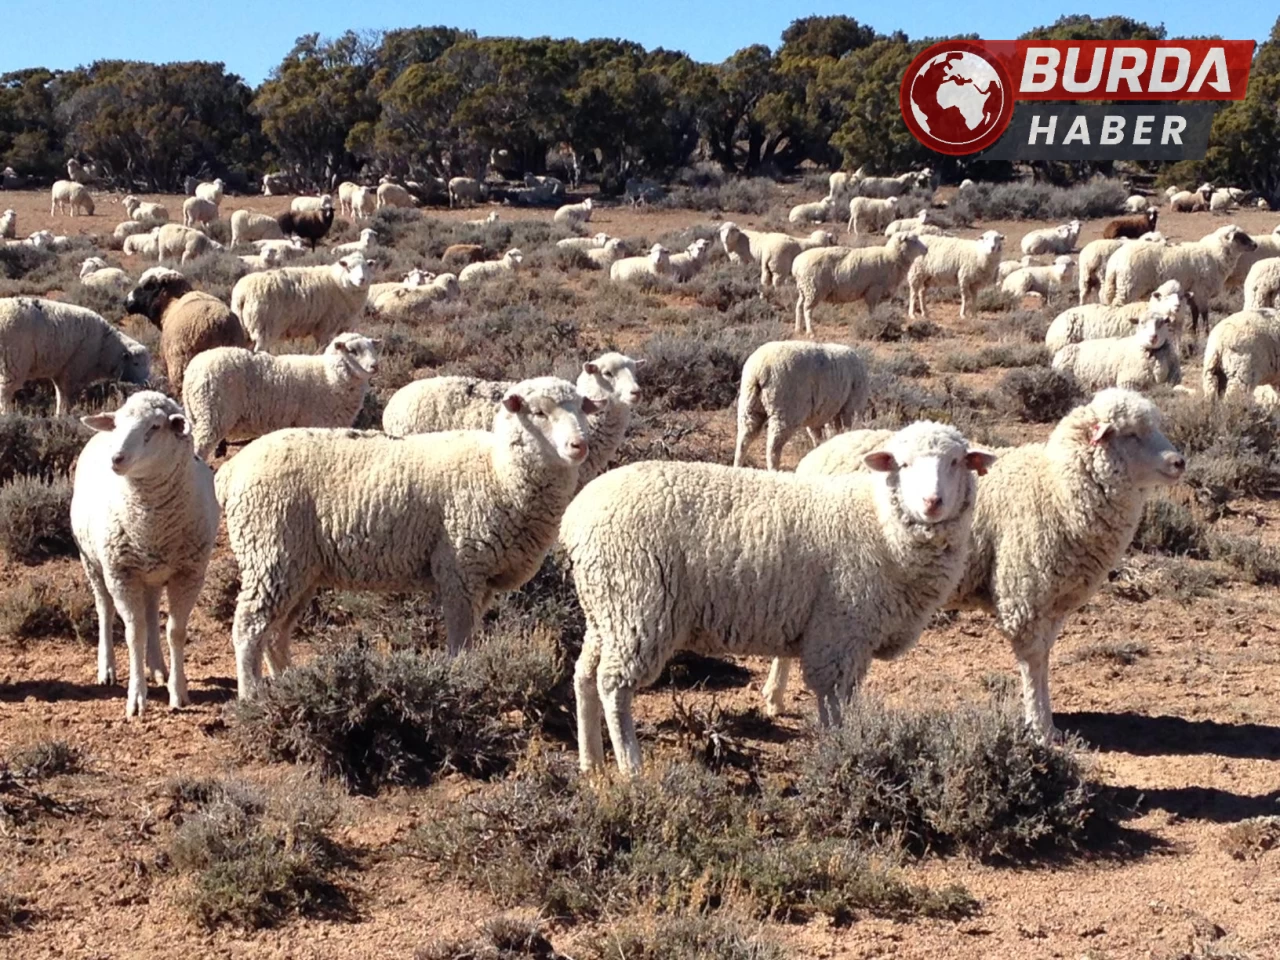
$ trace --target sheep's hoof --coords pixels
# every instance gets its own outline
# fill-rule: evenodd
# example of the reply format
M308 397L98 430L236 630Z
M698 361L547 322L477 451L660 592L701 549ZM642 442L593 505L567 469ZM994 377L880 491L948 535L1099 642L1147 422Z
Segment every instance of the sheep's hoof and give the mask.
M115 685L117 681L116 673L114 667L103 670L99 670L97 681L98 685L107 686Z

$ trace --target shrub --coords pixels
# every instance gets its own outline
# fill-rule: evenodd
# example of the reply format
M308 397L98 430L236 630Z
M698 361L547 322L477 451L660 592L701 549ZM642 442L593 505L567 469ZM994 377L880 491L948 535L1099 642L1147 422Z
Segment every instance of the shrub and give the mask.
M911 378L919 378L927 376L930 372L929 363L917 353L909 349L897 349L880 358L878 362L879 369L896 376Z
M1003 343L980 348L974 351L964 350L950 351L942 357L938 365L941 371L975 373L994 367L1013 368L1047 365L1049 358L1046 348L1040 344L1016 343Z
M478 938L438 940L414 952L414 960L568 960L556 951L545 935L541 924L507 916L489 918L481 927Z
M672 189L661 205L670 208L682 208L703 211L720 211L734 213L764 214L781 198L776 183L766 178L734 178L723 182L707 182L694 186L678 186Z
M1280 584L1280 551L1272 546L1263 544L1255 537L1222 534L1211 536L1208 541L1208 550L1210 559L1223 561L1240 573L1242 579L1250 584L1274 586Z
M870 341L893 342L901 340L904 334L901 311L890 303L881 303L871 312L859 312L853 317L850 326L852 336L858 340Z
M777 945L746 929L742 924L726 919L701 915L680 915L658 918L648 924L631 918L602 931L586 945L587 957L593 960L705 960L785 960L787 954Z
M0 937L5 936L28 925L34 917L34 913L28 906L28 900L22 896L0 889Z
M763 343L774 338L775 330L759 326L725 329L713 323L701 323L678 332L659 331L641 347L641 355L648 359L644 374L646 390L657 405L666 410L722 409L736 402L740 371L749 354Z
M44 580L32 580L28 579L0 592L0 635L15 640L28 640L54 636L70 636L82 641L92 641L96 636L96 613L93 599L87 588L79 581L73 589L56 586Z
M1072 659L1078 661L1101 661L1123 666L1131 666L1139 660L1150 655L1149 645L1144 641L1128 640L1130 641L1109 641L1093 644L1078 651Z
M1265 497L1276 489L1275 478L1280 471L1280 413L1245 402L1229 400L1214 402L1200 396L1172 395L1162 405L1165 415L1164 431L1174 446L1188 458L1186 481L1218 504L1239 496Z
M1027 422L1045 423L1059 420L1085 399L1076 382L1058 371L1048 367L1013 368L1002 378L995 389L994 400L997 410L1005 414Z
M39 268L46 268L57 262L57 255L51 252L23 245L0 244L0 279L20 280Z
M1207 531L1205 525L1184 506L1164 498L1152 498L1146 503L1142 517L1132 543L1132 548L1140 552L1187 556L1204 557Z
M6 761L9 768L19 779L40 780L59 775L79 773L84 769L84 752L79 748L61 739L46 739L25 745L9 752Z
M35 564L54 557L76 555L77 551L70 525L71 482L64 478L48 481L27 477L19 477L0 487L0 549L13 560L28 564Z
M73 417L40 417L21 414L0 414L0 483L6 483L19 476L35 477L46 479L67 475L76 458L91 434L90 430Z
M958 224L969 225L975 220L1002 220L1017 219L1044 220L1095 219L1112 216L1122 211L1124 202L1129 193L1119 180L1094 180L1071 187L1059 187L1043 183L1020 182L998 183L979 183L955 197L948 209L949 214Z

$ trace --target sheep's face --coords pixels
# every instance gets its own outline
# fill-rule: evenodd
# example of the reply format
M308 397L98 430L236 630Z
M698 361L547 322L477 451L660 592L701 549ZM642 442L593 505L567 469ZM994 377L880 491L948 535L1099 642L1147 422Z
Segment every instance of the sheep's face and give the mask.
M1231 247L1240 252L1246 252L1256 250L1257 244L1246 232L1235 226L1230 226L1225 235Z
M634 405L641 398L641 391L636 380L636 369L645 361L636 360L619 353L607 353L594 360L584 363L577 385L579 392L594 399L604 398L617 401L628 406Z
M596 247L604 247L609 242L610 238L607 233L601 232L595 235L592 239Z
M190 423L180 407L173 401L156 391L143 391L133 395L118 411L82 417L82 422L96 431L109 434L109 462L114 473L121 476L140 478L169 471L176 459L192 457L193 447Z
M998 253L1002 248L1005 238L1003 235L993 230L987 230L979 239L979 248L983 253L988 255Z
M584 461L588 452L586 416L604 409L608 400L597 401L581 396L573 385L557 378L545 377L523 381L513 386L502 398L499 415L514 418L526 437L526 443L534 444L545 455L553 456L565 465L576 466Z
M919 257L924 256L928 251L927 246L922 239L913 233L897 234L889 241L889 245L894 247L901 255L906 257L909 261L913 261Z
M931 525L954 519L972 506L974 495L973 473L984 474L995 460L994 454L970 449L966 440L952 427L925 421L919 421L893 435L882 449L867 454L863 461L870 470L885 474L885 483L892 490L896 489L898 502L910 521L918 524Z
M1159 311L1150 311L1146 316L1135 321L1135 336L1142 345L1148 350L1154 351L1164 347L1169 340L1172 333L1172 326L1170 317Z
M340 285L349 289L367 289L371 279L371 267L359 253L338 259L334 265L334 273Z
M432 274L419 268L415 268L406 275L403 281L403 285L410 288L423 286L430 282L433 278Z
M106 262L100 258L94 257L90 257L83 262L79 277L82 279L99 270L108 268Z
M518 249L510 249L504 255L504 259L510 267L514 269L522 263L523 259L523 252Z
M344 333L337 336L326 349L327 354L344 358L346 367L360 379L367 379L378 372L378 354L381 341L352 333Z
M1089 406L1090 413L1094 414L1086 441L1094 451L1094 470L1101 475L1142 488L1173 484L1180 480L1186 468L1185 459L1173 446L1161 430L1159 414L1154 405L1136 392L1111 387L1095 395Z

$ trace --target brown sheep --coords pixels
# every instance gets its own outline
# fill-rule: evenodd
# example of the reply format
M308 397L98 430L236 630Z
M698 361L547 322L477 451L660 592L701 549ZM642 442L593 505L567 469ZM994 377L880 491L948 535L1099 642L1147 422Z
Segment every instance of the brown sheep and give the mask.
M483 261L486 255L484 246L476 244L452 244L445 249L442 256L443 262L452 266L463 265Z
M335 213L331 200L328 205L317 210L308 210L299 212L287 211L276 218L284 236L296 235L309 243L313 252L318 241L327 235L333 223Z
M1141 214L1115 218L1106 224L1102 235L1103 239L1139 238L1146 233L1155 231L1158 217L1158 210L1152 208Z
M177 271L161 267L146 270L125 300L126 312L144 316L161 331L160 350L167 367L171 396L181 397L185 370L190 361L200 352L220 346L248 347L252 345L239 320L226 304L209 294L192 290L190 281Z

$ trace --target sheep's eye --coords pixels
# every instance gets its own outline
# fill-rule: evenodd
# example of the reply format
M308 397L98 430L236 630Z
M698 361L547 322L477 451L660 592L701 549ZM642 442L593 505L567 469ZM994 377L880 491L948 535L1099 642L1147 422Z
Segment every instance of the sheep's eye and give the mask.
M604 372L602 375L607 379L612 379L614 378L614 374L608 372Z
M546 419L546 413L540 410L533 410L530 415L534 418Z

